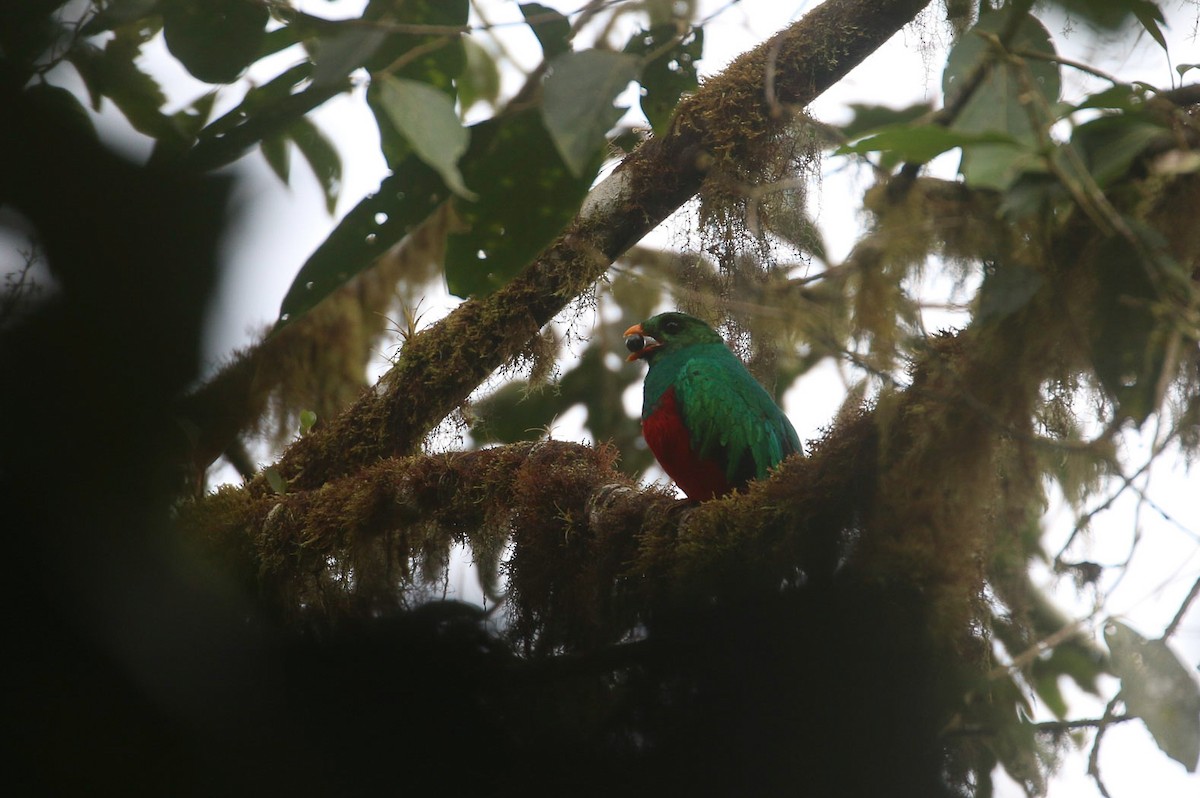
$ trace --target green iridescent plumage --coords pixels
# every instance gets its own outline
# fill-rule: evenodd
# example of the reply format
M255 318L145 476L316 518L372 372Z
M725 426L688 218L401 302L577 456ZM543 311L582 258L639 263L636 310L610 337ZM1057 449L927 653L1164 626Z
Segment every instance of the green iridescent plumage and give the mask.
M799 439L790 422L768 394L727 347L717 333L701 320L683 313L671 312L656 316L629 330L633 334L654 338L653 344L636 341L631 359L644 359L650 364L644 387L643 430L660 461L682 487L689 475L716 464L729 488L742 486L750 479L762 478L787 455L801 450ZM656 418L656 414L676 414L686 433L688 458L659 451L679 443L670 441L671 430L680 428L671 420Z

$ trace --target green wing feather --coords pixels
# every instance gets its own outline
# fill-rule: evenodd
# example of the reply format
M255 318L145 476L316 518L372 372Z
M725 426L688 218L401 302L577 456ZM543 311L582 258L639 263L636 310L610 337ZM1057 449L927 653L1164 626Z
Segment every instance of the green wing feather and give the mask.
M717 345L688 360L679 371L675 381L676 397L684 424L689 431L693 448L701 457L723 459L727 477L732 483L744 478L762 478L787 455L801 450L798 437L790 422L762 387L724 345ZM741 473L747 452L752 462L752 473Z

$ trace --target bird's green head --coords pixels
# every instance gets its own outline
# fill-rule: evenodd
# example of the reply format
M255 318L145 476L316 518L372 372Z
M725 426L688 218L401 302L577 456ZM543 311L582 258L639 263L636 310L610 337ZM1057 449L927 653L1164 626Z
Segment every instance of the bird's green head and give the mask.
M632 353L627 358L630 362L640 359L650 360L659 354L698 344L723 344L722 337L707 324L698 318L679 312L668 312L657 315L632 327L624 332L626 348Z

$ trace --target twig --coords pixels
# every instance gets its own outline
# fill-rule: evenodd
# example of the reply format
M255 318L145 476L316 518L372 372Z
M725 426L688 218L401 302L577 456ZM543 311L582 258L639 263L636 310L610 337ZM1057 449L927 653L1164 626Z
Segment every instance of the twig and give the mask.
M1181 604L1173 618L1164 631L1161 639L1165 640L1169 638L1174 634L1190 606L1200 592L1200 578L1198 578Z
M1113 713L1116 706L1121 700L1121 695L1119 691L1109 702L1106 706L1103 715L1095 726L1097 730L1089 756L1087 773L1092 778L1103 798L1112 798L1104 783L1099 770L1098 759L1102 739L1108 727L1114 723L1116 717Z

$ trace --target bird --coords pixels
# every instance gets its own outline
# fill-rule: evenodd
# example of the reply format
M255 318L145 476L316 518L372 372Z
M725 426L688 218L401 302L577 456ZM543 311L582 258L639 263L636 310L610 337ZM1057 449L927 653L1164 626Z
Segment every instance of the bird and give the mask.
M660 314L628 328L624 334L629 363L642 360L647 363L641 419L642 435L661 466L691 502L705 501L745 487L751 479L763 478L788 455L803 451L797 434L788 418L712 327L694 316L674 311Z

